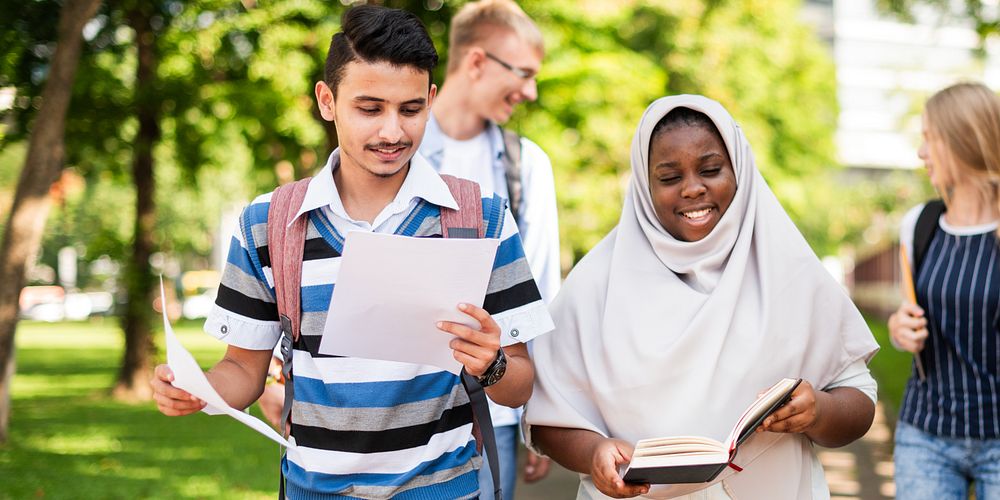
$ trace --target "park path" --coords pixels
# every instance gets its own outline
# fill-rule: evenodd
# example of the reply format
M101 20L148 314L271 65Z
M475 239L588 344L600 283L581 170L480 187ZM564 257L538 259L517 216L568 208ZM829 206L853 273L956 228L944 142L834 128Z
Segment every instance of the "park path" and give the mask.
M892 442L892 429L883 405L878 403L873 425L865 436L848 446L837 449L820 448L818 454L823 465L833 500L876 500L891 499L895 497L895 489L893 481ZM570 500L575 498L578 484L578 475L553 464L553 469L547 478L538 483L530 485L518 482L516 500Z

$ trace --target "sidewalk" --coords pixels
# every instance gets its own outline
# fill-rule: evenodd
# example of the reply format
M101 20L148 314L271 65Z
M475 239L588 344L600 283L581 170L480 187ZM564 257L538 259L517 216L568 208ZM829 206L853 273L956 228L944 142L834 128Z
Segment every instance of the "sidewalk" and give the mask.
M891 454L893 437L882 403L877 403L874 423L868 433L857 441L843 448L837 449L820 449L818 454L824 467L832 498L839 500L855 499L862 500L874 500L891 499L895 497L895 488L893 480L894 468Z
M892 434L883 407L880 402L876 408L876 415L872 427L864 437L848 446L837 449L818 448L818 455L824 467L831 494L833 500L876 500L891 499L895 497L895 489L893 481ZM539 483L528 485L519 480L516 493L516 500L546 500L575 499L579 480L577 475L553 463L549 476Z

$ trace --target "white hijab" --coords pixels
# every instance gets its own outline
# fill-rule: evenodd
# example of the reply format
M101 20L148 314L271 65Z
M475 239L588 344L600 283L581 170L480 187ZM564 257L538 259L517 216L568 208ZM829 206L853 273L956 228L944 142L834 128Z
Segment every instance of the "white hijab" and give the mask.
M820 389L826 386L852 362L869 359L878 348L865 322L840 286L827 273L759 174L746 138L728 112L718 103L700 96L683 95L660 98L648 107L633 138L631 157L632 175L619 224L573 269L551 307L557 331L534 341L533 356L537 373L536 384L525 414L526 424L585 429L634 443L638 439L676 435L701 435L724 441L741 413L763 389L784 377L801 377ZM676 240L658 222L651 201L648 182L648 155L652 131L659 120L677 106L702 112L714 122L724 141L738 181L733 203L710 234L698 242ZM738 498L798 499L811 497L810 446L803 434L758 434L741 446L734 463L745 470L737 475L730 468L722 476L727 493ZM667 497L705 488L705 484L651 490L650 495ZM599 494L593 486L586 480L580 493Z

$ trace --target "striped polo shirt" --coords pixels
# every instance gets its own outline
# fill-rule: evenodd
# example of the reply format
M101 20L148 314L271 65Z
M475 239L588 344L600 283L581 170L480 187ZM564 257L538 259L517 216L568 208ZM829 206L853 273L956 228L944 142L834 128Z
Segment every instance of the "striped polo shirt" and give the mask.
M336 151L321 172L311 180L299 215L309 219L303 258L301 335L293 349L293 400L291 438L298 448L288 451L282 462L289 498L472 498L478 496L477 470L481 464L472 435L472 409L459 376L433 366L325 355L318 351L340 264L344 238L348 231L370 231L416 237L441 237L440 207L458 208L445 183L417 153L396 198L372 222L351 220L342 204L332 174L339 165ZM271 194L262 195L245 208L232 241L216 304L205 325L207 332L232 345L249 349L273 349L281 336L267 246L267 213ZM503 199L491 194L482 198L486 236L501 239L483 306L501 326L501 345L523 342L554 328L528 267L516 227Z
M946 437L985 439L1000 439L1000 246L995 233L996 223L973 227L950 227L942 216L917 275L916 288L918 302L925 311L929 334L923 350L919 353L926 373L926 380L921 382L914 371L907 383L900 418L930 434ZM916 214L909 214L903 225L912 220L915 224Z

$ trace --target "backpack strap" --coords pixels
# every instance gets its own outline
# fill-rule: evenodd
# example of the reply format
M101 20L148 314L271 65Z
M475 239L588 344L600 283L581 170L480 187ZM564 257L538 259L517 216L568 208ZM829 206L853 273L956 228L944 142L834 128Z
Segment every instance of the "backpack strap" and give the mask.
M520 224L520 210L523 197L523 190L521 173L522 155L521 137L513 131L501 128L505 148L501 158L504 166L509 196L509 208L515 220Z
M483 238L485 234L481 189L477 182L448 175L441 175L459 206L457 210L441 207L442 235L446 238ZM464 368L461 372L461 380L470 400L473 412L473 433L477 442L477 450L481 452L485 448L494 486L494 500L502 500L502 494L499 471L500 467L494 431L484 388Z
M502 490L499 471L500 466L498 457L496 441L488 404L484 389L475 378L466 372L464 367L461 372L461 380L467 392L472 406L474 419L474 429L478 427L480 432L475 433L477 441L486 452L494 487L494 500L502 500Z
M927 203L922 210L917 220L914 231L913 250L914 261L912 271L914 275L913 277L915 282L922 262L926 254L934 235L939 227L938 223L941 215L947 210L942 200L938 199Z
M307 217L303 216L293 219L302 205L311 177L278 187L273 193L269 204L267 229L268 239L268 251L281 327L280 350L282 361L282 375L284 382L284 398L281 416L281 435L288 436L294 390L292 380L292 351L294 342L300 334L301 310L301 284L302 260L307 229ZM282 472L280 479L279 498L285 498L285 480Z
M299 217L293 220L301 205L307 191L310 177L278 187L272 194L268 212L268 249L282 331L294 341L298 338L300 331L301 307L301 283L302 261L307 225L307 217Z
M466 179L458 178L450 175L442 174L441 177L445 182L459 206L458 210L449 209L441 206L441 216L442 236L446 238L468 238L475 239L484 237L485 231L483 220L482 196L480 186L476 182Z

